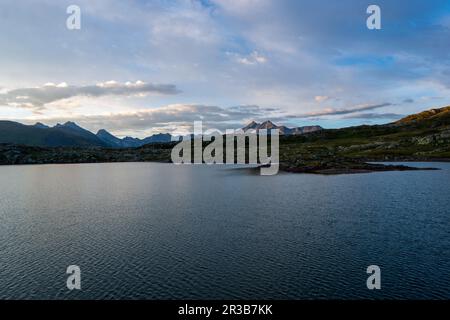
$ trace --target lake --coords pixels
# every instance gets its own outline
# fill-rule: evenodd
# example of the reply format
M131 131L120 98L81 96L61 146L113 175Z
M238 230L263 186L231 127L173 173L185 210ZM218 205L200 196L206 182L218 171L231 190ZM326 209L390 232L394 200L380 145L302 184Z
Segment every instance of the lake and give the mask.
M327 176L303 174L282 174L264 177L225 166L178 166L154 163L118 163L106 164L0 166L0 299L355 299L359 298L378 299L450 299L450 163L414 164L443 168L439 171L386 172L366 174ZM82 291L69 291L66 287L66 268L70 265L80 265L82 277ZM377 265L381 267L382 290L368 290L366 286L368 265Z

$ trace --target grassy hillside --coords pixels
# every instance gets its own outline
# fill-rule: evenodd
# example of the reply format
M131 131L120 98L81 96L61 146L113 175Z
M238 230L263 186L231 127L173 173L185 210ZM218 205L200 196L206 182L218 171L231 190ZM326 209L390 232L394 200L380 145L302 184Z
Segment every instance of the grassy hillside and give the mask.
M306 167L325 167L350 166L354 163L359 163L369 161L382 161L445 160L450 159L450 107L440 108L409 116L394 123L384 125L352 127L334 130L328 130L299 137L283 137L280 145L280 161L286 168L291 169Z

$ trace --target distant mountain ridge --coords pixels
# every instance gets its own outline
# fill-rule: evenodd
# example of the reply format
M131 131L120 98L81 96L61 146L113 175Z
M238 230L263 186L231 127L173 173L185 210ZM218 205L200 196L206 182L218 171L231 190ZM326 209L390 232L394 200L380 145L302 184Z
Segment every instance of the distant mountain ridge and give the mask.
M121 139L113 135L104 129L100 130L95 134L77 125L76 123L69 121L63 124L57 124L53 128L39 122L33 125L25 125L17 122L9 121L0 121L0 143L4 143L33 146L46 147L95 147L128 148L139 147L146 144L171 142L172 136L169 134L156 134L143 139L128 137Z
M72 123L59 124L53 127L49 127L39 123L32 125L25 125L17 122L9 121L0 121L0 143L7 143L23 145L51 147L63 146L72 147L107 147L108 145L92 133Z
M167 133L160 133L142 139L130 137L118 138L103 128L95 134L81 127L74 122L70 121L63 124L57 124L51 127L39 122L33 125L25 125L17 122L9 121L0 121L0 143L6 143L22 145L45 147L98 147L121 148L136 148L147 144L158 143L168 143L172 141L172 135ZM264 129L279 129L281 135L299 135L324 130L319 126L313 126L294 128L289 128L285 126L278 126L269 120L262 123L257 123L253 121L242 130L247 131L253 129L257 131Z
M98 138L112 147L123 148L130 148L139 147L147 144L154 143L167 143L172 141L172 135L167 133L165 134L160 133L148 137L143 139L136 138L130 137L126 137L122 139L116 137L104 129L100 129L96 134Z
M266 121L262 123L258 123L253 121L243 128L241 129L245 132L252 130L256 130L257 131L265 129L265 130L278 129L281 135L300 135L314 132L323 130L322 126L308 126L292 128L289 128L285 126L278 126L271 121Z

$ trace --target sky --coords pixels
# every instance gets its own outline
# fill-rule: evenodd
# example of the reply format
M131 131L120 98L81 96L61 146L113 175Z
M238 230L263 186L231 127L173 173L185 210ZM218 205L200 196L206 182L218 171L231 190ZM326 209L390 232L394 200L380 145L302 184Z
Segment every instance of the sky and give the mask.
M185 133L190 131L194 121L203 121L205 128L227 129L238 128L253 120L260 121L269 120L288 126L320 125L329 128L392 122L408 114L450 104L450 0L339 0L94 0L1 0L0 5L0 119L32 124L39 121L51 125L71 120L94 132L103 128L119 136L144 137L157 132ZM378 5L381 10L381 30L369 30L366 25L368 5ZM81 29L69 30L65 23L70 15L66 11L70 5L77 5L81 11Z

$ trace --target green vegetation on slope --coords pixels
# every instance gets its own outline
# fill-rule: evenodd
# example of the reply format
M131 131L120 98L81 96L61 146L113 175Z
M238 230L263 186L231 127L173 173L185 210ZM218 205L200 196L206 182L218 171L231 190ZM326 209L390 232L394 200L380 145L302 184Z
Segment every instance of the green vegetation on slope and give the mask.
M332 130L326 130L308 135L297 137L283 137L280 144L280 161L285 169L295 171L299 168L311 167L324 168L345 168L358 167L360 163L364 163L368 161L417 161L446 160L450 159L450 107L431 110L407 117L395 123L384 125L354 127Z

